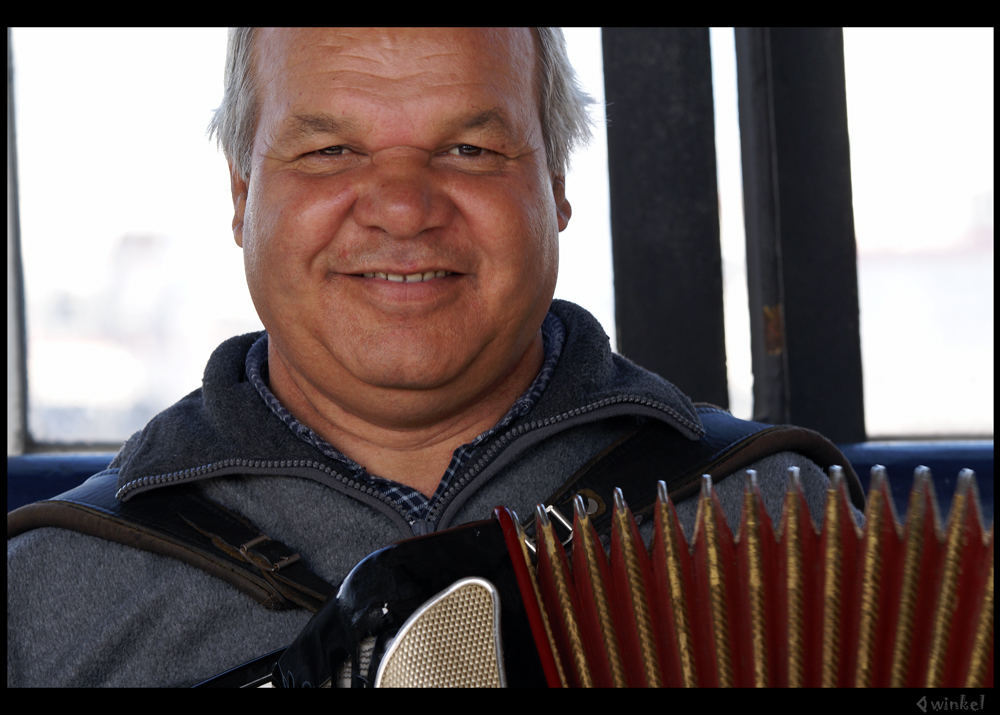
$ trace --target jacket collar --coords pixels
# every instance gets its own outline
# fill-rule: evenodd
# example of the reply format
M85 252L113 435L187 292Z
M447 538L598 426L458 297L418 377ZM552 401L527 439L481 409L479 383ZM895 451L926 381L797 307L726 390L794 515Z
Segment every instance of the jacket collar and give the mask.
M338 471L345 467L304 440L297 438L265 403L247 377L245 364L249 349L263 333L259 332L234 337L222 343L211 355L204 374L202 386L153 418L145 428L128 439L110 466L119 469L119 487L144 479L168 476L181 480L206 471L238 472L241 463L295 462L319 463ZM552 379L533 410L522 419L534 421L556 420L583 406L619 404L622 413L633 411L638 404L643 406L642 413L660 418L691 439L698 439L704 431L694 405L677 387L611 351L609 339L594 317L574 303L556 300L550 310L563 322L566 332L562 355Z

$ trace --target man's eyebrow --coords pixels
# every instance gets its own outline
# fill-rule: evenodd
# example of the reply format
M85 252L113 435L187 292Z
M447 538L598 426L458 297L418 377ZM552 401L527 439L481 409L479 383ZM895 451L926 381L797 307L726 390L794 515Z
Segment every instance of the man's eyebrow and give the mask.
M483 129L500 131L506 133L511 133L511 125L504 113L494 108L477 112L462 118L458 123L463 129Z
M286 122L280 133L281 138L299 138L319 134L347 134L356 130L357 124L352 120L341 118L325 113L312 113L308 114L294 114Z

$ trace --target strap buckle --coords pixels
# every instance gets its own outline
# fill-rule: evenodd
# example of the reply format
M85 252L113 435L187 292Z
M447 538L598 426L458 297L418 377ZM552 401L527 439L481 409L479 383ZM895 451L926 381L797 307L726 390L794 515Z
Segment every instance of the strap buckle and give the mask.
M273 562L266 556L259 551L250 551L256 546L267 541L272 541L272 539L266 535L262 534L239 546L239 552L244 558L266 572L275 573L279 571L283 568L296 562L300 559L300 555L296 553L289 554L282 557L277 562Z

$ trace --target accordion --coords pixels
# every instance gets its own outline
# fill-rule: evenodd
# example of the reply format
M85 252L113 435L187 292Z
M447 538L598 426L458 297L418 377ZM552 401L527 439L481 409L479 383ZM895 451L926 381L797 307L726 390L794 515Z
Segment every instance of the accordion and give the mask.
M963 471L945 523L940 520L930 472L918 468L903 521L897 518L884 469L874 468L862 527L853 520L840 471L833 467L821 528L814 525L793 468L780 519L775 524L764 511L753 471L747 471L740 527L735 533L727 523L709 477L704 477L692 537L685 537L664 484L659 483L653 511L642 528L618 491L611 507L611 532L600 539L584 499L578 496L572 516L539 506L528 534L511 511L499 508L492 519L401 542L371 555L351 571L338 592L279 659L272 678L276 686L587 687L993 687L993 529L984 530L974 474Z

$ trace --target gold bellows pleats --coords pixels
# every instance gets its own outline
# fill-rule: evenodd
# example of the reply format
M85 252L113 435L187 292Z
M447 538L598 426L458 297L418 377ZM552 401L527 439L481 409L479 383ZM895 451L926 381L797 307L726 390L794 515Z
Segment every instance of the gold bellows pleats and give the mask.
M993 527L984 532L973 473L962 472L946 523L941 526L929 471L917 469L904 522L896 518L884 469L874 468L862 529L852 517L841 472L833 467L822 527L817 529L809 514L795 468L791 470L780 523L775 526L764 510L753 472L747 472L740 531L733 535L708 477L704 477L693 537L687 541L663 483L658 486L654 530L649 548L641 540L635 519L618 491L615 500L610 544L601 544L579 497L574 515L571 551L567 554L542 508L536 517L537 556L521 549L533 573L552 648L565 686L833 687L991 687L993 658Z

